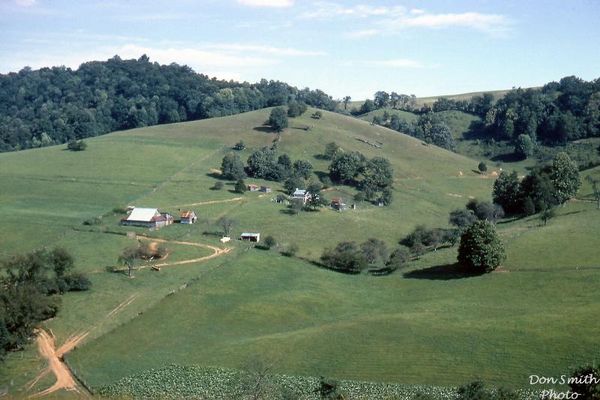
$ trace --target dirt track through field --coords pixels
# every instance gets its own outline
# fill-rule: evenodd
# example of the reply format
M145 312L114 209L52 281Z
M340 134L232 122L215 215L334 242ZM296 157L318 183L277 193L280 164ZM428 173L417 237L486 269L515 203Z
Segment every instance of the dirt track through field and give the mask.
M91 398L90 394L78 383L68 367L63 360L63 356L72 350L88 336L92 331L98 327L105 321L115 316L129 306L139 295L135 293L123 301L112 310L97 324L88 330L71 335L57 350L54 336L43 329L38 330L36 340L39 354L47 361L48 366L35 378L28 384L27 390L31 390L41 379L51 372L56 378L56 382L48 388L30 396L30 398L36 398L43 397L62 389L78 393L80 398ZM202 262L221 256L230 252L232 248L222 248L215 246L200 243L152 238L142 235L137 235L143 238L159 243L171 243L211 249L213 253L207 256L168 263L155 264L156 267L164 267ZM144 265L140 269L150 267Z
M245 198L241 197L236 197L236 198L221 200L217 200L207 201L194 203L184 204L165 207L168 208L175 208L184 207L197 206L206 205L217 204L233 202L241 201Z

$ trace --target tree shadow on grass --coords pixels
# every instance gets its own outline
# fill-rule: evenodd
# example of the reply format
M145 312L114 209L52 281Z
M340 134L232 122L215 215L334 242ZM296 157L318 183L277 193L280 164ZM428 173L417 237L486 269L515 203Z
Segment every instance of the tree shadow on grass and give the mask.
M259 127L255 127L252 129L259 132L270 133L274 133L275 131L269 126L257 126Z
M410 279L444 280L450 280L474 277L483 275L483 273L468 271L457 263L452 264L440 265L407 272L403 274L404 277Z
M501 154L493 157L491 160L497 162L502 162L509 163L523 161L522 157L514 153L504 153L506 154Z

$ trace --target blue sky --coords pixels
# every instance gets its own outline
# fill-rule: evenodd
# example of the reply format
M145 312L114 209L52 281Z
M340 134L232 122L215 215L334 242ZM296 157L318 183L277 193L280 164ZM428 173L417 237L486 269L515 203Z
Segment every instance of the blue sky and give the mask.
M144 53L161 64L175 62L191 66L195 71L222 78L255 82L262 78L282 80L299 87L319 88L338 98L349 94L354 99L370 98L377 89L424 96L541 85L568 75L576 75L588 80L600 77L600 0L530 0L497 0L318 1L308 0L116 0L94 1L46 0L0 0L0 73L19 70L26 65L36 69L44 66L63 65L74 68L84 61L106 59L116 54L124 58L137 58Z

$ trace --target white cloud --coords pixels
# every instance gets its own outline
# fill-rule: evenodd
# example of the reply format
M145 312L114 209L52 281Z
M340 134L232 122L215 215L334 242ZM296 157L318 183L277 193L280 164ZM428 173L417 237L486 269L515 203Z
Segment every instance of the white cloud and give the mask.
M237 0L238 3L245 6L256 7L284 8L294 6L294 0Z
M494 14L487 14L475 12L451 13L434 13L421 9L414 8L409 10L401 6L377 6L361 4L352 6L346 6L333 2L316 2L312 9L301 14L299 18L332 20L338 18L351 18L371 21L370 26L364 26L360 29L347 33L346 36L356 38L373 36L379 34L393 34L403 29L414 28L433 29L452 28L456 27L472 29L491 34L501 34L509 31L513 22L504 15Z

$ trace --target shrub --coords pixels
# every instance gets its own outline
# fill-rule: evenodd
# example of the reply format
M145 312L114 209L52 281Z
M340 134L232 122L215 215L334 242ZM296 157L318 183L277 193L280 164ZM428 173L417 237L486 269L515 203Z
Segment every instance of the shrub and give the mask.
M67 145L67 149L71 151L83 151L87 148L87 144L82 140L76 141L78 140L70 140Z
M592 400L600 400L600 367L596 365L586 365L588 366L581 367L575 370L572 375L569 385L572 391L577 393L580 395L579 399ZM595 379L589 379L590 376Z
M482 173L486 172L487 170L487 164L484 162L480 162L478 166L478 170Z
M272 247L276 246L276 241L274 237L269 235L265 238L264 245L267 249L270 249Z
M325 266L335 270L351 273L359 273L368 266L368 262L360 248L355 242L341 242L333 249L325 249L321 257L321 260Z
M66 291L86 291L90 289L91 285L91 281L84 274L80 273L70 273L72 274L65 275L63 279L66 287Z
M242 194L246 192L247 188L245 183L244 180L240 179L236 182L234 189L236 193L240 193Z
M245 144L241 139L240 141L236 143L233 147L234 150L240 151L245 149L246 148Z
M215 182L215 183L212 188L214 190L221 190L224 186L223 182L219 181Z

